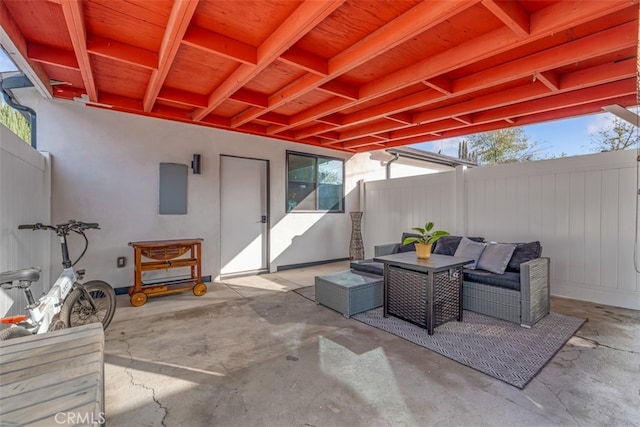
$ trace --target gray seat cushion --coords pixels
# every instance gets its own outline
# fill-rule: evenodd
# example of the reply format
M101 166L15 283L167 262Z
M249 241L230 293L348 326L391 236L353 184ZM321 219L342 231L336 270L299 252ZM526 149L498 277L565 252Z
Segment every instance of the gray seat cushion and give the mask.
M520 291L520 274L515 272L506 272L502 274L491 273L491 272L484 270L477 270L464 269L464 281L472 282L490 285L513 290Z
M352 261L350 264L350 268L353 270L382 276L384 272L384 263L376 262L371 259L364 259L366 260Z

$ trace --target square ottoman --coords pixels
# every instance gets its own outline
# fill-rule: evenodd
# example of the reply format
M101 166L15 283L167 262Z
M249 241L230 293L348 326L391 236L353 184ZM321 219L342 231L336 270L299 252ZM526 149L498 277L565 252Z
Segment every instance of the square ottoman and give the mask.
M324 305L343 314L347 318L355 314L379 307L383 305L383 277L381 276L358 273L357 274L350 270L328 275L315 277L315 297L316 303Z

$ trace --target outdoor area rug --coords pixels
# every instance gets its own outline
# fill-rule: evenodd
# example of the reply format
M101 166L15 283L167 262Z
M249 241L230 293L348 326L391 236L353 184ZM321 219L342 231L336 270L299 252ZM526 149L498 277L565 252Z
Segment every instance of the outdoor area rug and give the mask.
M452 321L435 328L434 335L429 336L426 330L392 316L385 318L381 307L351 317L361 322L400 337L521 389L525 387L584 323L584 319L552 312L540 321L532 329L523 328L516 324L464 310L463 322Z

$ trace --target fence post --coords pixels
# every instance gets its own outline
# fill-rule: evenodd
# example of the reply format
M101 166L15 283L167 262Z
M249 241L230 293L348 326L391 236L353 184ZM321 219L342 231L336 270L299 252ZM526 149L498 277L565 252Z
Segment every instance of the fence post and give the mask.
M465 183L467 166L459 165L455 169L455 196L454 200L455 216L455 232L460 235L466 236L467 234L466 210Z

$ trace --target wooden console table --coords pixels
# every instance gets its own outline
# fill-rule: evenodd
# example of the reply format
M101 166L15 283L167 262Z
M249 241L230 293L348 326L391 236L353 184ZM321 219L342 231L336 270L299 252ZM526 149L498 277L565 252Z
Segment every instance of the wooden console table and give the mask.
M203 239L198 238L194 239L186 239L130 242L129 246L133 246L135 263L134 284L129 290L131 305L138 307L145 304L148 296L167 295L185 291L191 289L196 296L203 296L206 292L208 287L202 282L201 259L201 243ZM142 284L142 273L147 271L163 270L190 267L190 278L173 283L166 283Z

